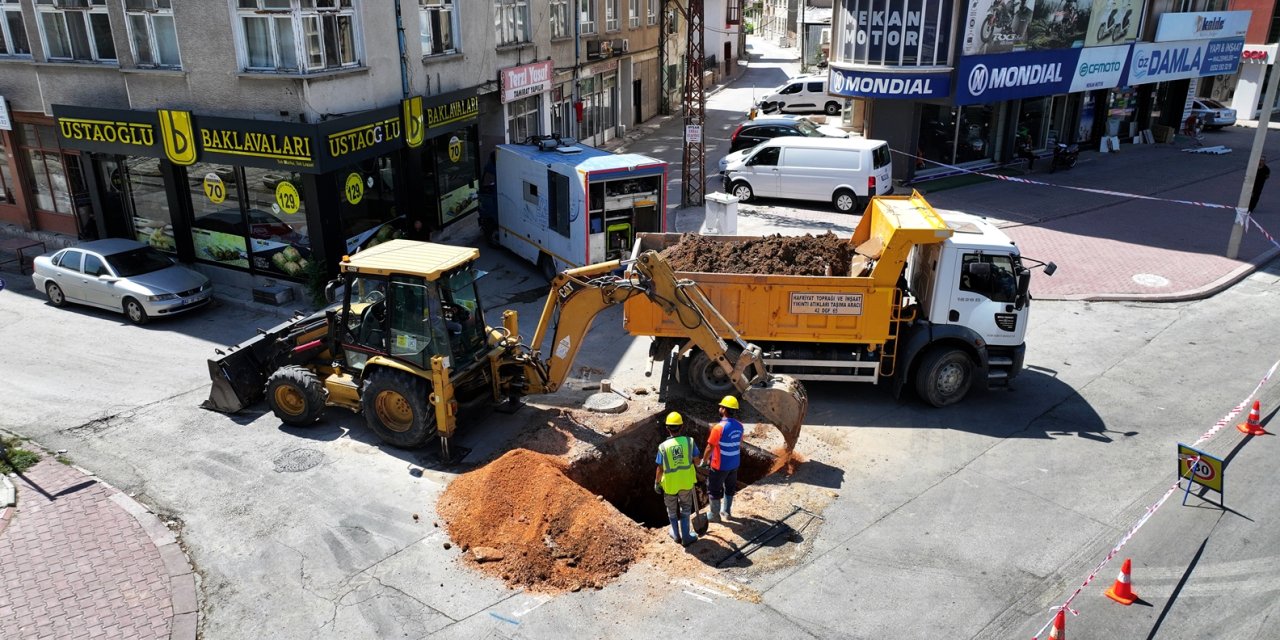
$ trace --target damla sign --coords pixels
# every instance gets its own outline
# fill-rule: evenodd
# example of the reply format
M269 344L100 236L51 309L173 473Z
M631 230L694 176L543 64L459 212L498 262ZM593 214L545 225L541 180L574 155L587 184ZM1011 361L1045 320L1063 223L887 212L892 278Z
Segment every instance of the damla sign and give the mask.
M1172 42L1135 44L1126 83L1130 85L1135 85L1234 73L1238 68L1241 53L1244 47L1244 38L1231 38L1215 40L1191 40Z

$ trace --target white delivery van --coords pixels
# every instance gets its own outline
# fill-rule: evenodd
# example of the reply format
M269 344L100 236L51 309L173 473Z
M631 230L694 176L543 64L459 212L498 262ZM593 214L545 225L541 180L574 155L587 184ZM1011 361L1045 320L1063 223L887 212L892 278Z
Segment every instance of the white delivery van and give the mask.
M778 137L761 143L745 155L728 164L722 174L724 190L744 202L761 197L829 201L842 213L859 213L870 196L891 193L893 188L891 154L886 141L861 138L834 138Z
M819 75L801 76L793 78L764 96L758 103L759 109L766 114L776 111L784 113L825 113L829 115L837 115L841 113L843 99L827 94L827 75Z

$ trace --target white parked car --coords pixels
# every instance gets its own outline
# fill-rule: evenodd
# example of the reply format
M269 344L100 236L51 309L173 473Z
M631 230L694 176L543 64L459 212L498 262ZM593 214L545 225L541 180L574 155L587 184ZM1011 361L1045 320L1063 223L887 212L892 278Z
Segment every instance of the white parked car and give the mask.
M178 264L171 258L149 246L129 239L112 238L94 241L35 258L32 277L36 288L45 292L50 303L59 307L71 302L122 312L133 324L143 324L151 317L172 315L204 306L212 299L213 290L211 282L203 274Z

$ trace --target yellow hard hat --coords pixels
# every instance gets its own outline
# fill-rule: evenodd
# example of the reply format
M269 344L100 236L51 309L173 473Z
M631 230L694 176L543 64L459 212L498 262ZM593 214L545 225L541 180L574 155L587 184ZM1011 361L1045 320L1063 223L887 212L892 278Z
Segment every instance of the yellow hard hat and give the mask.
M726 395L718 405L733 410L738 410L740 407L738 400L732 395Z
M681 414L673 411L668 414L665 421L666 425L671 426L683 426L683 420Z

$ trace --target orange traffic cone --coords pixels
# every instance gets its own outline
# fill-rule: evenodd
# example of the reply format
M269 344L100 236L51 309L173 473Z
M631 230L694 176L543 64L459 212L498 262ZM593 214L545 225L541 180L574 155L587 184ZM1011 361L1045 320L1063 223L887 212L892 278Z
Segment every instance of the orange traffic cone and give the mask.
M1122 565L1121 571L1112 587L1105 591L1105 595L1115 601L1127 606L1131 604L1139 598L1132 590L1131 583L1131 563L1130 559L1126 558Z
M1267 435L1268 433L1261 424L1260 419L1260 401L1255 400L1246 422L1241 423L1237 425L1237 429L1242 432L1252 436Z
M1059 610L1054 620L1049 636L1048 635L1049 640L1065 640L1065 613L1063 610Z

